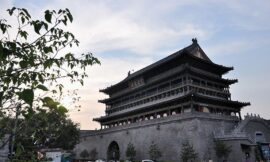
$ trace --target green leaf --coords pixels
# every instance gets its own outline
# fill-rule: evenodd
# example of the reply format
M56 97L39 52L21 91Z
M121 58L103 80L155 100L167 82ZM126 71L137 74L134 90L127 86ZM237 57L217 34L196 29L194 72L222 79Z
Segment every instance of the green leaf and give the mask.
M22 37L24 37L26 40L27 38L28 33L25 31L20 31L21 38Z
M61 107L60 105L57 109L59 113L63 115L67 113L68 111L66 107L65 109L65 107L61 105Z
M19 155L23 154L24 150L24 148L22 144L20 143L16 145L16 156L21 156Z
M44 97L42 101L43 101L44 106L45 106L51 109L57 109L57 107L60 103L54 101L52 98L48 97Z
M6 28L5 24L0 24L0 29L1 29L3 34L5 34L6 30Z
M63 20L62 21L66 26L67 24L67 19L65 19Z
M31 106L32 106L33 101L34 97L34 93L33 89L24 89L23 91L19 93L19 99L21 99Z
M53 52L52 47L44 47L43 49L45 53Z
M61 8L58 12L58 14L62 13L63 11Z
M17 7L14 7L11 9L6 10L8 11L10 15L12 15L14 11L16 8Z
M21 19L22 24L24 24L25 20L24 16L23 18L22 16Z
M67 15L71 23L73 21L73 17L70 12L68 13L67 14Z
M2 105L3 96L4 92L2 90L0 93L0 108Z
M50 97L44 97L43 100L44 103L53 102L54 102L52 98Z
M83 80L81 80L79 81L82 86L84 85L84 84Z
M49 10L46 10L45 13L45 20L50 23L51 23L51 21L52 15Z
M31 16L25 8L22 8L22 9L26 15L30 18L31 18Z
M19 63L21 68L26 68L28 64L27 61L20 61Z
M12 77L13 84L16 84L18 80L18 77Z
M62 84L59 84L59 91L62 92L63 86Z
M12 42L7 42L7 44L14 52L16 49L16 43Z
M44 68L46 69L47 68L51 68L51 67L53 64L53 60L51 59L49 59L45 61L44 64Z
M59 68L60 68L61 65L59 61L57 60L55 60L55 65L56 63Z
M70 60L74 59L74 57L72 53L68 53L65 55L65 59Z
M42 75L43 74L38 74L38 78L41 83L45 82L44 81L44 79Z
M48 24L47 23L43 23L44 26L47 31L48 29Z
M42 24L38 22L36 22L32 25L34 25L34 29L37 34L40 34L40 30L42 26Z
M48 88L46 86L39 84L36 88L40 89L44 91L48 91Z
M37 75L38 74L34 72L33 74L32 72L31 78L32 80L36 80Z
M2 61L3 57L4 54L3 49L2 43L0 43L0 61Z
M69 34L67 33L65 33L64 36L67 40L69 36Z

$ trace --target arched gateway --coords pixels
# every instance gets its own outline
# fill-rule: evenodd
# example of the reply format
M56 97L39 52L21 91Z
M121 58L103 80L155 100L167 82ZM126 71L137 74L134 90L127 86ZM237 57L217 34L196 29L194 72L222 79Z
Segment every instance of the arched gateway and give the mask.
M107 160L113 160L117 161L115 160L120 160L120 152L119 145L116 143L118 142L112 141L108 147L107 154Z

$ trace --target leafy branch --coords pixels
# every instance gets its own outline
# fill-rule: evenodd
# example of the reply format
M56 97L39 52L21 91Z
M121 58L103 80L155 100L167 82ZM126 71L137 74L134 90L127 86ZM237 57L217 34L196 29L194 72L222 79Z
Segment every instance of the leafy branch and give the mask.
M64 78L68 79L71 83L78 82L84 85L84 80L87 76L86 71L87 67L100 63L98 59L94 57L92 53L80 54L71 53L71 52L64 53L63 50L75 46L79 46L79 42L72 33L62 28L73 22L73 17L69 9L61 9L57 11L53 10L45 10L43 19L33 19L26 9L13 7L7 10L10 16L16 19L17 26L11 26L6 19L0 19L0 34L1 32L0 42L0 117L11 119L10 129L5 129L6 131L1 132L0 137L5 133L12 135L12 145L11 149L13 152L15 143L18 148L24 147L24 142L19 140L16 144L16 134L23 131L20 120L31 120L37 112L41 113L45 113L49 110L55 110L65 117L67 109L51 96L57 94L62 95L64 86L58 79ZM43 135L41 140L38 135L36 140L30 140L32 142L43 141L42 146L45 146L44 142L44 138L53 140L57 135L51 136L42 130ZM48 84L57 88L59 90L47 88ZM14 38L10 33L16 29ZM0 125L1 131L5 125ZM43 93L45 95L39 95Z

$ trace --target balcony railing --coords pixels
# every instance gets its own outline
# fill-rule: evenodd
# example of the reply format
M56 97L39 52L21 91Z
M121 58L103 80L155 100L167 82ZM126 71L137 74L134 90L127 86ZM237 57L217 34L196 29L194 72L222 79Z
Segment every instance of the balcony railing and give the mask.
M115 110L120 109L120 111L124 109L128 109L132 107L134 107L138 105L145 105L146 103L155 101L156 99L159 100L165 97L166 98L169 96L177 95L179 93L186 93L190 91L188 88L188 86L192 87L201 88L201 89L210 91L214 93L222 93L219 91L208 88L197 86L190 82L181 82L184 84L178 84L178 86L173 86L154 91L156 92L146 93L145 95L119 103L120 104L115 105L109 109L108 108L108 112L110 109L111 111ZM215 98L222 99L228 99L229 95L228 93L223 93L226 96L220 96L207 94L199 92L199 90L196 91L202 95ZM178 93L174 92L172 92L177 90L178 88ZM187 88L186 89L186 90L183 89ZM169 95L166 94L170 93L169 94ZM163 96L161 97L158 96Z

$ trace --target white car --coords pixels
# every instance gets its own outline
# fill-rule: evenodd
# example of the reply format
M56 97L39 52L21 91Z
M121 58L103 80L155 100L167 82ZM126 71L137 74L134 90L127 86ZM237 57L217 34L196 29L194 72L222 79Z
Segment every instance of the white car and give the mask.
M94 162L105 162L105 160L101 159L99 159Z
M132 162L130 160L126 160L123 162Z
M145 159L147 160L143 160L140 162L155 162L153 160Z

